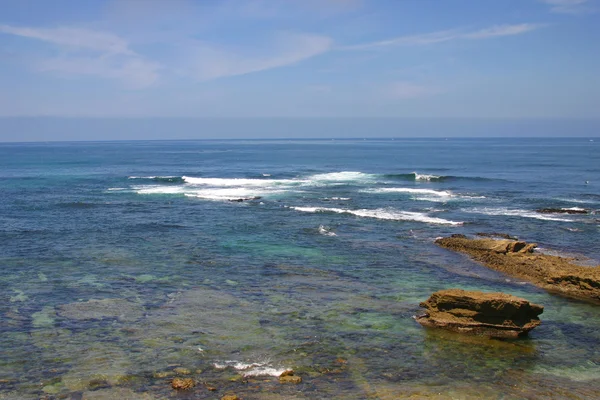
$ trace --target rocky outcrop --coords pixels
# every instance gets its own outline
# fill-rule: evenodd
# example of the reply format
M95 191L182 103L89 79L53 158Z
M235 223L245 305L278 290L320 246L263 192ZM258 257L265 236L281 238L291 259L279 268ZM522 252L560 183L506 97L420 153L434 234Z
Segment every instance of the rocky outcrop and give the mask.
M542 208L535 211L539 213L550 214L556 213L565 214L588 214L589 212L590 211L584 209L578 208Z
M541 322L538 317L543 311L543 307L514 296L502 293L486 293L474 291L466 291L458 289L450 289L436 292L426 301L419 305L426 308L426 313L415 318L422 326L441 328L457 332L504 338L514 338L526 335L529 331L538 326Z
M572 259L544 254L534 253L535 244L512 240L475 239L456 237L449 237L436 240L436 243L442 247L470 255L474 259L487 267L529 282L548 291L568 297L581 299L600 304L600 266L591 267L574 264Z

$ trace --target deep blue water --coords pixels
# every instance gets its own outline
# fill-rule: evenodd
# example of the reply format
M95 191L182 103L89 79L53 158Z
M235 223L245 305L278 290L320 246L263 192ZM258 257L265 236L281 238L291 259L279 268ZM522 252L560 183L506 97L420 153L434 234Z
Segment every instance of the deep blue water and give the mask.
M600 323L597 306L560 298L482 267L463 256L438 248L432 240L452 233L505 232L539 244L540 249L587 257L592 265L600 261L600 155L598 143L588 139L508 139L189 141L0 144L0 303L1 323L0 398L38 398L42 396L70 396L93 392L113 398L119 390L172 398L214 398L230 390L249 398L309 398L399 398L401 392L425 397L443 392L451 398L566 397L568 392L579 398L600 394ZM507 292L544 305L543 324L522 341L507 342L473 339L423 329L410 318L433 291L450 287ZM217 395L200 385L183 395L170 390L167 376L178 366L189 369L197 381L212 382L218 389ZM290 388L267 376L291 367L304 377L303 384ZM587 209L587 215L542 214L535 211L546 207ZM236 377L256 374L254 385Z

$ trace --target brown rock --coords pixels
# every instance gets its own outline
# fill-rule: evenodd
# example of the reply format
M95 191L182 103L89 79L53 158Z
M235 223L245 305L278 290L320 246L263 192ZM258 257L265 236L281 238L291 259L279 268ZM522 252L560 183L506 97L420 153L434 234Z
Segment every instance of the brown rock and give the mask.
M536 245L521 241L485 239L473 239L452 237L435 240L438 245L445 248L470 255L474 259L487 267L530 282L535 285L554 293L569 297L600 303L600 266L590 267L574 264L571 259L532 252Z
M196 385L195 384L194 380L190 378L174 378L172 381L171 385L173 389L180 390L187 390L192 388Z
M279 377L289 376L293 376L294 375L294 371L292 370L286 370L282 373L281 373Z
M186 368L181 367L177 367L173 370L176 374L181 375L190 375L192 371Z
M298 384L302 382L302 378L298 376L291 375L288 375L284 376L280 376L279 381L280 383L285 384Z
M240 400L240 399L237 395L233 394L229 394L231 395L226 395L222 397L221 396L221 400Z
M450 289L436 292L426 301L419 305L427 309L425 314L415 318L422 326L443 328L457 332L483 335L493 337L514 338L525 335L541 323L537 316L543 312L543 307L514 296L502 293L486 293L474 291L466 291L458 289Z

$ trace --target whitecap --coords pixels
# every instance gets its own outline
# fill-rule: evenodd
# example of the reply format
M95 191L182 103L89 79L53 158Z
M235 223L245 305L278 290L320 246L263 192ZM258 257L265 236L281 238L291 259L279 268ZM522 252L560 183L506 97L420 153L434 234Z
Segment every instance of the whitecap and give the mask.
M347 197L327 197L322 199L325 201L348 201L352 199L348 197Z
M241 199L257 199L269 195L273 195L278 193L282 193L285 191L279 190L260 189L252 188L245 188L241 187L239 188L215 188L194 190L184 189L184 194L189 197L194 197L209 200L214 200L229 201Z
M323 225L320 225L318 229L318 231L321 235L328 236L337 236L337 234L336 233L331 231L330 228Z
M573 203L586 204L591 204L596 203L596 201L579 199L571 198L556 198L555 200Z
M278 377L284 372L290 369L286 368L276 368L267 363L258 363L260 362L247 363L231 360L221 362L217 362L213 364L215 368L220 369L225 369L229 367L233 368L238 371L243 371L242 375L246 377L253 376L274 376Z
M498 208L481 208L463 209L462 211L469 213L474 213L495 216L510 216L528 218L532 218L542 220L552 221L569 222L573 222L574 220L567 218L556 216L552 216L545 214L541 214L534 211L518 209Z
M371 180L375 178L375 175L354 171L343 171L339 172L336 172L320 174L313 175L307 178L308 180L313 181L340 182L363 181L367 180Z
M420 174L416 172L411 173L414 175L416 181L417 180L426 181L437 180L441 179L441 176L432 175L424 174Z
M187 184L196 185L203 185L220 187L243 186L273 186L285 184L296 184L301 182L297 180L283 180L261 179L237 178L199 178L184 176L182 178Z
M137 192L135 193L142 194L184 194L184 187L180 186L166 186L144 185L134 186L131 188Z
M329 212L343 214L349 214L361 217L380 219L385 220L408 221L412 221L436 224L451 225L461 225L464 223L429 216L425 213L402 211L391 209L361 209L355 210L335 208L315 207L291 207L292 209L303 212L315 213L322 212Z
M385 188L366 189L361 192L372 193L398 193L421 194L425 194L434 196L443 197L449 198L454 196L451 192L447 191L438 191L431 189L412 188L396 187L387 187Z

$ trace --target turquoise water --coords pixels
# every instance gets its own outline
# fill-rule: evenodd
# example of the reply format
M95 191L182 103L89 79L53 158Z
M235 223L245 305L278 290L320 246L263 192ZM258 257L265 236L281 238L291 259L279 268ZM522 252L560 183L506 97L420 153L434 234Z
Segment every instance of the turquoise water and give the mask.
M464 256L438 248L432 240L452 233L505 232L539 244L542 249L584 256L599 263L600 155L597 143L586 139L514 139L406 140L123 142L0 144L0 307L1 319L0 399L69 398L218 398L231 391L246 399L487 398L592 398L600 396L600 320L597 306L558 297L480 266ZM424 329L412 320L420 305L434 290L456 288L507 292L546 306L541 323L526 340L510 341L489 340ZM199 383L194 389L179 394L169 387L172 376L189 376ZM289 367L304 379L300 385L280 385L274 375ZM534 210L548 207L588 209L588 215L540 214Z

